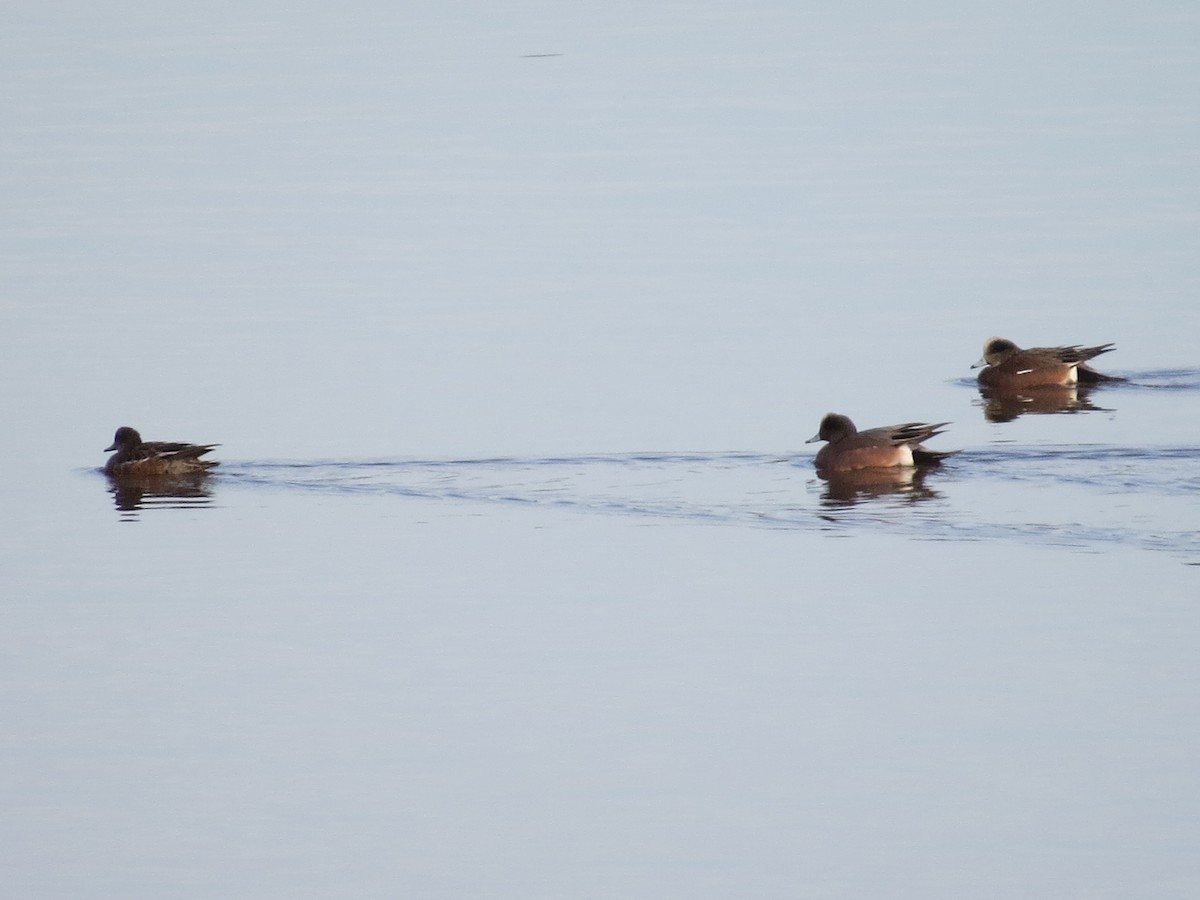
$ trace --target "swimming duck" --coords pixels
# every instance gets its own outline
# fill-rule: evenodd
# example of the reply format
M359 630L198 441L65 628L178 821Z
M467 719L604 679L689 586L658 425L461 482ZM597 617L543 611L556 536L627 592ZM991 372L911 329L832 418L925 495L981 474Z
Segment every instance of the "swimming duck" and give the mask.
M936 465L956 451L945 452L929 450L921 445L923 441L942 433L939 429L948 423L927 424L914 422L859 431L847 416L830 412L822 419L818 433L805 442L828 441L816 455L815 464L818 470L828 472L847 472L862 469Z
M977 377L980 385L1004 391L1014 391L1027 388L1084 384L1124 380L1117 377L1102 374L1086 365L1087 361L1115 349L1112 343L1089 347L1078 345L1021 349L1012 341L994 336L985 343L983 357L971 367L981 369Z
M219 463L198 458L220 445L201 445L171 442L144 442L136 430L126 425L116 429L113 442L104 452L117 451L107 461L104 472L112 477L173 477L202 475Z

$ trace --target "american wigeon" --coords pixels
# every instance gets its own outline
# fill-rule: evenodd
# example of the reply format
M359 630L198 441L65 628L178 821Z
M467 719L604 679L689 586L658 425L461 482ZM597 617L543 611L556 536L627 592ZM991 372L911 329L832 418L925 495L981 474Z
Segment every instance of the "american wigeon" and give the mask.
M971 367L982 368L977 378L981 385L1002 390L1013 391L1034 387L1061 385L1084 384L1124 380L1117 377L1102 374L1086 365L1087 361L1114 348L1112 343L1090 347L1083 347L1079 345L1022 349L1008 339L992 337L985 343L983 357Z
M220 445L197 445L185 443L161 442L143 442L139 433L131 427L123 426L116 430L112 444L104 452L117 451L106 461L105 472L112 477L161 478L194 476L201 475L219 463L198 458Z
M940 428L948 423L927 424L914 422L859 431L847 416L830 412L822 419L818 433L805 442L828 441L816 455L815 464L818 470L829 472L847 472L860 469L904 467L935 465L956 451L946 452L932 451L920 445L923 441L941 433Z

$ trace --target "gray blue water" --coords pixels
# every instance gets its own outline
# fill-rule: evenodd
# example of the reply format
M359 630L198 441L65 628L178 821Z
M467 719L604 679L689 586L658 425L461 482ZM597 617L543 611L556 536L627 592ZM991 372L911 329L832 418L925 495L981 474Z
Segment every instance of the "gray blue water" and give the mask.
M264 1L180 8L121 0L97 6L10 2L0 34L0 414L6 436L0 484L0 869L6 896L42 897L788 898L1194 897L1200 894L1200 655L1200 352L1200 11L1175 3L952 7L933 3L806 6L795 2L282 6ZM933 448L960 451L936 471L830 482L816 476L807 439L831 410L865 428L909 421L950 422ZM970 366L992 334L1026 346L1115 343L1096 366L1128 382L1005 403L980 396ZM219 443L215 475L184 490L113 488L98 469L118 425L155 440Z

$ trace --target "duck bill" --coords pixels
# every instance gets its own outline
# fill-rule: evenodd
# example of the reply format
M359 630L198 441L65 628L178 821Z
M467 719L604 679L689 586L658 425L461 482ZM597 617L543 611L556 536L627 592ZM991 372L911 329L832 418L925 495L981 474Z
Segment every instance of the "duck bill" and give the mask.
M117 444L114 442L113 444L106 448L105 447L103 452L108 452L117 450Z
M982 358L970 366L971 369L974 369L984 367L988 365L986 358Z
M821 440L819 433L804 441L807 444L817 442Z

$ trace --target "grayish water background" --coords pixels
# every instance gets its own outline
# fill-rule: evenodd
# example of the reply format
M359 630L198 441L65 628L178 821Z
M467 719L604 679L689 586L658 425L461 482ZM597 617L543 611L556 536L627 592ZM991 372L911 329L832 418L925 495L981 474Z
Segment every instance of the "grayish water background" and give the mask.
M1197 695L1198 277L1200 14L1183 4L817 9L785 4L221 7L17 5L0 35L4 130L0 150L0 401L8 431L3 497L0 863L13 896L572 896L1191 897L1200 889ZM992 333L1030 344L1116 341L1100 366L1135 382L1092 394L1093 411L988 422L966 368ZM916 419L954 422L936 446L964 452L915 492L831 502L801 443L832 408L867 426ZM122 513L93 468L120 423L159 439L223 442L209 497L155 500Z

